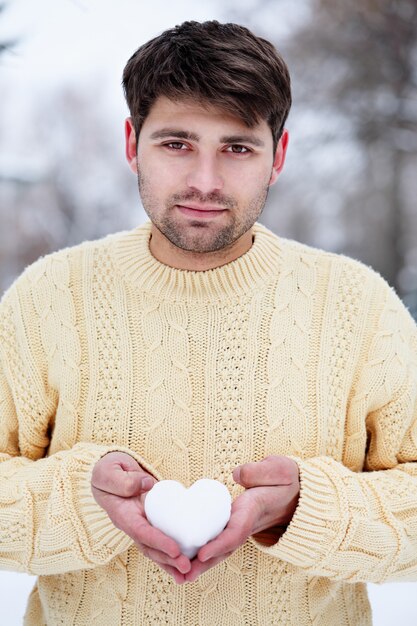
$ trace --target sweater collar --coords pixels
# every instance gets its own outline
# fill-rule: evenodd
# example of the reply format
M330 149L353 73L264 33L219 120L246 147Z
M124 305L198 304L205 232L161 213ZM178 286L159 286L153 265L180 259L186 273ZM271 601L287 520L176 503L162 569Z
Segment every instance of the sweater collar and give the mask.
M235 260L220 267L204 271L195 271L176 269L159 262L150 252L149 243L152 223L148 222L129 232L121 233L113 238L112 255L116 265L124 279L136 288L164 299L207 302L221 300L241 295L255 289L275 277L280 266L281 252L278 237L257 222L253 227L254 241L251 248L244 254Z

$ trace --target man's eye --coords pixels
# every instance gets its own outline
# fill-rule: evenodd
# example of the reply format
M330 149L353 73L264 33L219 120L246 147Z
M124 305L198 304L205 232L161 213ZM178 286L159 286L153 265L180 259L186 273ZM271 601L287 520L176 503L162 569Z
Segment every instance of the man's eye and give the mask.
M232 145L227 148L227 151L229 151L236 154L245 154L250 152L250 150L244 146L243 145L235 144L237 145Z
M184 143L180 142L171 142L164 144L164 145L174 150L180 150L187 149L187 147Z

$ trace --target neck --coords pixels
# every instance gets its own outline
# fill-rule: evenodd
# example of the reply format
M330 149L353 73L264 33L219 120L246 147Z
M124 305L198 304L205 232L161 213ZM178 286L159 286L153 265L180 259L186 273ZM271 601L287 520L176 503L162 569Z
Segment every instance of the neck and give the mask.
M204 271L220 267L235 260L244 254L252 247L253 241L253 233L251 229L230 245L220 250L211 252L198 252L181 249L173 244L152 224L151 231L151 238L149 244L149 248L151 253L156 260L172 268L193 271Z
M148 222L134 230L116 235L112 244L112 254L115 267L122 278L141 294L146 294L168 301L202 303L207 304L244 296L257 291L279 273L282 263L282 252L279 240L276 236L260 224L254 224L252 231L254 240L249 250L231 262L227 262L221 266L204 271L183 270L171 267L157 260L150 250L151 223Z

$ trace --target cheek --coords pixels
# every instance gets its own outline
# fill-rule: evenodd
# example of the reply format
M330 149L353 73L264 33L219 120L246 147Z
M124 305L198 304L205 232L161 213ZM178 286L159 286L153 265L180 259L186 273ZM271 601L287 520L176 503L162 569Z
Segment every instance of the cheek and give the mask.
M242 185L242 190L244 189L248 190L249 187L253 189L266 186L269 182L272 170L272 161L270 165L265 159L259 160L248 160L240 162L230 160L230 162L224 165L224 174L231 183L235 183L236 186Z
M259 168L259 169L247 171L241 171L238 177L235 177L234 185L238 195L243 195L247 197L255 197L264 192L268 186L270 179L271 173L263 168Z
M185 186L178 174L174 173L168 168L164 169L160 167L156 168L149 167L148 162L145 167L139 168L139 189L142 200L152 206L161 208L171 201L172 196L185 191Z
M139 170L141 175L154 190L156 193L161 192L165 189L176 189L182 184L186 177L185 168L180 164L182 163L174 162L165 163L162 159L157 161L146 159L142 161L147 165L141 167L141 161L139 158ZM180 159L175 160L180 162Z

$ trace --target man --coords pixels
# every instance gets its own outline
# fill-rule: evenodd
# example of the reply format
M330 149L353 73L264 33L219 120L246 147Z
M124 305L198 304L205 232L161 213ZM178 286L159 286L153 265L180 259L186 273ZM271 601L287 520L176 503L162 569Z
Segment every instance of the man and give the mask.
M284 127L291 100L289 76L285 64L270 43L233 24L186 22L143 45L130 59L124 71L124 87L131 115L126 124L126 155L151 222L131 232L117 234L50 255L31 266L4 296L0 316L0 444L3 452L0 479L0 566L40 575L25 616L25 625L146 625L150 624L366 626L371 621L365 581L415 580L417 572L417 336L415 324L395 294L377 274L355 261L280 239L257 223L269 190L283 168L289 136ZM233 496L232 516L224 531L189 560L172 539L150 525L143 511L146 493L158 479L176 479L188 486L203 476L224 482Z

